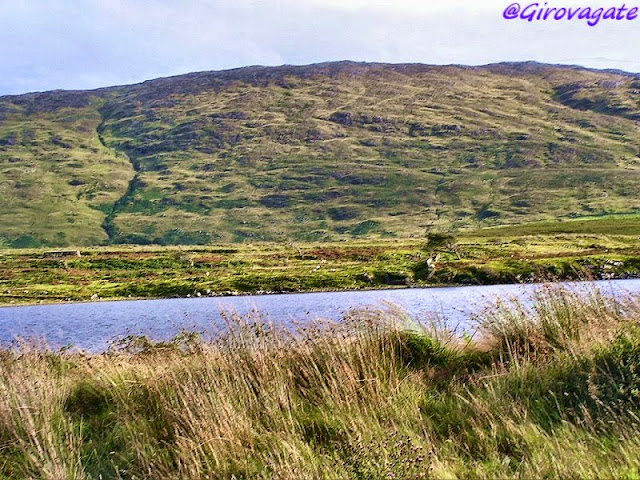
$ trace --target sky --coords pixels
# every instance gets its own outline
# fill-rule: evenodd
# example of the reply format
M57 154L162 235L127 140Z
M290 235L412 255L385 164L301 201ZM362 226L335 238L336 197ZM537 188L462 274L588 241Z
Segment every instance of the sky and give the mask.
M305 64L328 61L347 60L376 62L479 65L496 62L533 60L548 63L581 65L594 68L611 68L640 73L640 55L636 52L640 41L640 20L603 20L592 28L585 20L535 21L504 19L503 12L514 0L213 0L0 0L0 95L59 89L86 89L134 83L154 78L197 71L218 70L253 65ZM626 2L610 0L539 0L542 7L605 8L620 7ZM627 6L640 6L640 0L629 0ZM520 2L522 9L532 2Z

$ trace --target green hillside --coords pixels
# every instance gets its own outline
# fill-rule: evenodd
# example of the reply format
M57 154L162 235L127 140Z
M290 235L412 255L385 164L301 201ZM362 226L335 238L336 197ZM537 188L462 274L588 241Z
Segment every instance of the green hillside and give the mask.
M476 67L370 64L343 62L297 67L250 67L220 72L196 73L129 86L78 92L50 92L0 98L0 246L25 247L119 243L198 244L251 241L333 241L345 238L423 237L426 227L459 229L640 212L640 78L621 73L527 63Z

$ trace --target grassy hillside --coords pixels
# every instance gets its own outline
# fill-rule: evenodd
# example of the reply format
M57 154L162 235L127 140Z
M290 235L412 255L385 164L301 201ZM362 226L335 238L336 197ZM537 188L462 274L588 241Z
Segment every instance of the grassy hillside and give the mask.
M6 201L0 205L0 242L15 247L49 245L119 243L198 244L251 241L326 241L343 239L422 236L426 228L459 228L639 212L640 179L640 80L630 75L535 64L503 64L477 68L371 64L342 62L299 67L251 67L221 72L200 73L87 92L52 92L0 98L0 188Z
M126 191L133 174L133 167L125 156L105 147L98 138L97 129L102 120L99 113L94 107L78 108L63 107L37 112L2 101L0 105L0 190L2 197L0 208L0 241L15 247L24 247L43 244L57 245L74 244L82 245L103 243L109 239L102 226L104 214L99 208L113 205Z
M145 338L130 338L104 355L44 351L23 346L21 350L0 351L0 477L8 479L297 479L595 479L637 479L640 475L640 342L638 298L613 301L595 291L585 295L550 289L538 293L530 311L520 304L501 304L482 317L482 337L459 339L444 330L421 325L396 310L354 312L338 324L318 323L287 332L256 318L228 318L227 333L207 342L187 332L169 343L153 344Z

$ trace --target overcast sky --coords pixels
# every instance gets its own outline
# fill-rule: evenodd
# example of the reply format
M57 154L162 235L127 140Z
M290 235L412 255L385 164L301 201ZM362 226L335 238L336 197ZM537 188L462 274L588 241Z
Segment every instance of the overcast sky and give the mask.
M585 21L531 22L503 19L503 11L513 0L286 0L0 0L0 95L56 89L81 89L129 83L195 71L216 70L252 65L304 64L337 60L477 65L495 62L529 60L640 72L640 18L634 21L604 21L592 28ZM609 0L547 0L550 6L614 7L623 5ZM640 1L629 0L627 6L640 5Z

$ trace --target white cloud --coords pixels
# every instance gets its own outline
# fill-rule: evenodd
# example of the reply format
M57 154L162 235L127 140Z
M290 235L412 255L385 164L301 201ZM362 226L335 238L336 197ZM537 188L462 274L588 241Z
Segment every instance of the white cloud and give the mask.
M640 64L635 47L640 39L640 21L603 23L594 28L579 22L539 22L505 21L501 12L512 0L450 0L435 2L428 0L167 0L86 0L82 2L67 0L15 0L0 4L0 94L58 88L88 88L201 70L222 69L254 64L276 65L284 63L299 64L346 59L367 61L480 64L501 61L535 60L552 63L576 63L599 68L618 68L640 72ZM574 5L579 0L547 0L551 4Z
M479 1L463 0L430 1L428 0L289 0L293 3L318 7L326 7L335 9L350 10L375 10L377 9L398 12L418 13L419 14L458 10L475 11L499 9L509 4L502 0L485 0Z

